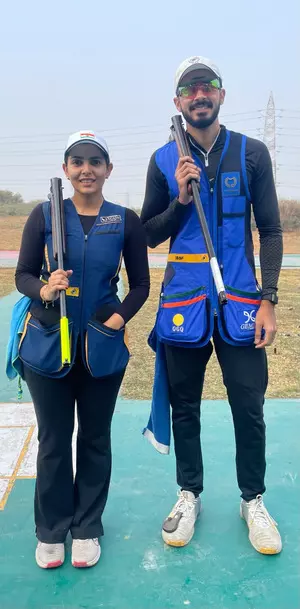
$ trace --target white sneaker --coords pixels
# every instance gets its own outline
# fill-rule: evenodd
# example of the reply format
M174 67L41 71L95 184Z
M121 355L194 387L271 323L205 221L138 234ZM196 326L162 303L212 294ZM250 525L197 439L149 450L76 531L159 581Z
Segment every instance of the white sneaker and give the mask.
M56 568L62 565L64 561L65 557L65 551L64 544L62 543L51 544L38 541L35 556L38 566L44 569Z
M249 539L253 547L259 552L263 554L277 554L281 552L282 548L282 541L275 520L271 517L263 503L263 499L261 495L257 495L257 497L249 502L242 500L240 507L240 515L247 522L249 530Z
M72 565L77 568L90 567L95 565L99 560L101 553L101 548L99 542L97 538L93 539L74 539L72 546Z
M162 537L165 543L172 546L179 547L187 545L194 535L194 528L196 520L200 512L200 505L201 507L200 497L196 498L192 492L183 490L178 492L178 500L171 512L164 522L162 530Z

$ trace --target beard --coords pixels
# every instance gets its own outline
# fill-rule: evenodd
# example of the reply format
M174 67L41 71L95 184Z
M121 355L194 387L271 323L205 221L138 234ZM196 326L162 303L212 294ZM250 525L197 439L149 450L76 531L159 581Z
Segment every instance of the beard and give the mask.
M185 120L191 126L198 129L204 129L210 126L215 121L218 116L220 109L220 103L217 104L215 108L210 100L200 102L196 102L195 104L191 104L189 111L185 111L181 110ZM201 117L194 119L191 117L190 112L197 108L213 108L213 111L210 117Z

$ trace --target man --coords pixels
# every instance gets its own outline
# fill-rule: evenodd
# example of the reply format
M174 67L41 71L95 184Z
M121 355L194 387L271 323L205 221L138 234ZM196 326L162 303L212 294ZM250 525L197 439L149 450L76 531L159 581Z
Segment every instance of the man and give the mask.
M146 230L149 246L154 247L171 237L170 248L155 331L157 338L163 345L172 415L179 498L163 525L162 534L165 544L184 547L191 539L200 509L200 494L203 489L203 469L200 439L200 404L206 366L214 348L221 368L232 413L235 431L237 479L241 492L240 514L248 524L250 541L256 550L264 554L278 554L282 547L280 535L263 502L265 467L265 426L263 414L264 397L268 380L265 347L273 342L276 331L275 306L277 302L277 287L282 258L282 234L276 193L268 150L262 142L226 130L219 122L218 115L225 98L220 71L209 59L197 56L185 60L178 68L175 79L175 106L185 119L192 157L179 158L175 141L170 142L154 153L149 164L145 197L141 218ZM199 181L202 202L226 289L228 304L219 306L200 225L192 199L189 182L193 177ZM262 275L262 289L256 281L251 228L251 206L260 236L260 259Z

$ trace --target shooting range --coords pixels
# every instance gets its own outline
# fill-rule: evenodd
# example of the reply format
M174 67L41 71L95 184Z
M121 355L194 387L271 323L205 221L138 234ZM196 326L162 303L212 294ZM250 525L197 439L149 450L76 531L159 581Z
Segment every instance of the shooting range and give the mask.
M300 441L300 182L299 178L300 92L296 66L299 8L295 0L287 0L283 11L270 0L243 5L235 0L206 7L185 5L178 1L105 4L90 0L90 4L52 2L48 7L34 0L3 8L4 66L2 111L0 117L0 571L0 609L300 609ZM128 325L130 360L120 391L112 424L112 479L104 515L101 561L91 569L75 569L70 562L72 538L67 536L65 563L58 569L40 569L35 561L34 497L38 443L36 417L26 382L8 379L4 370L13 307L20 298L14 279L24 225L32 209L51 194L59 198L62 183L64 199L71 196L71 187L61 168L67 136L83 127L94 127L107 140L114 169L103 190L107 200L129 207L140 214L144 198L148 164L153 152L167 143L171 131L178 146L187 155L186 142L180 138L181 119L174 117L174 74L179 61L198 52L214 58L224 74L226 101L219 120L229 129L264 142L269 149L281 216L284 249L276 309L278 332L274 343L268 348L269 382L264 410L267 429L265 504L278 525L283 545L282 553L268 557L255 551L249 542L247 525L239 516L240 492L236 480L234 424L215 353L208 364L201 408L201 437L204 467L204 488L201 511L192 541L183 548L165 545L160 527L177 499L176 468L173 438L169 455L159 454L143 434L151 409L155 356L147 343L155 318L169 250L169 240L148 251L151 286L149 299ZM226 307L226 292L207 225L204 229L207 254L220 305ZM65 292L60 297L63 364L71 361ZM123 300L130 287L123 262L117 294ZM258 232L252 223L256 274L261 279ZM73 459L76 454L76 420L73 441ZM193 183L194 200L199 198L198 187ZM201 209L196 209L201 222Z

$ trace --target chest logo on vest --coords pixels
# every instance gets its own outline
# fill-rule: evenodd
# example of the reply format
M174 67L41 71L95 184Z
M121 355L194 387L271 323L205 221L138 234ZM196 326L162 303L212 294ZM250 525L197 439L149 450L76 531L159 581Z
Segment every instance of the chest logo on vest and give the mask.
M101 216L100 219L100 225L114 224L118 224L122 223L122 219L121 215L111 215L109 216Z
M225 196L239 196L240 194L240 173L238 172L230 172L228 173L223 173L221 177L222 195Z

